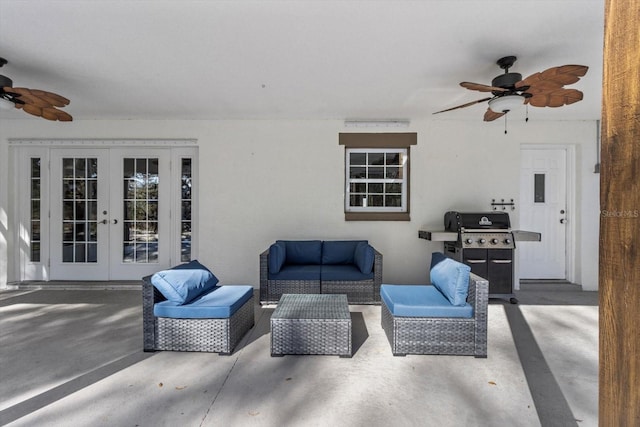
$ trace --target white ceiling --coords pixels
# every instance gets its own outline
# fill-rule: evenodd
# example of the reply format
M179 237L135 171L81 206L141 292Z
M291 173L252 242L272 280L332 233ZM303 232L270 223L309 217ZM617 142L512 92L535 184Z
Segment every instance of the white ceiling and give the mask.
M61 94L73 101L65 109L77 119L420 119L425 118L482 120L486 105L477 105L432 117L434 111L483 98L486 94L466 90L458 85L462 80L488 84L502 72L494 62L506 54L519 57L511 71L527 76L550 67L568 64L589 65L588 74L571 87L584 91L584 101L557 109L530 107L529 118L543 120L592 120L600 118L604 13L604 0L548 0L312 1L245 1L28 0L0 0L0 56L10 61L0 72L14 80L14 86L41 89ZM18 110L2 111L0 117L39 120Z

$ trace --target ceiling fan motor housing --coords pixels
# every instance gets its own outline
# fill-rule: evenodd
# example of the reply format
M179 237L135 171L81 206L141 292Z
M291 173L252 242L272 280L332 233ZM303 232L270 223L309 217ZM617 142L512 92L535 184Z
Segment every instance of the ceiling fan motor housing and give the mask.
M13 83L11 79L5 76L1 75L0 76L0 88L7 87L13 87Z
M515 90L515 84L523 79L521 73L506 73L498 76L492 80L492 86L497 87L508 89ZM505 92L496 91L491 92L495 95L503 94Z

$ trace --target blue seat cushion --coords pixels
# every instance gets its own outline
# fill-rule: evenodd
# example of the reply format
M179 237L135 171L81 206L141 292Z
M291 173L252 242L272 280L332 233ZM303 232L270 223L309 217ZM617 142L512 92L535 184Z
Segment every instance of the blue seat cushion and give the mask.
M246 285L228 285L226 286L218 286L209 292L195 299L187 304L178 304L172 301L162 301L154 305L154 315L158 317L199 319L210 318L228 318L253 297L253 287Z
M462 306L466 304L468 290L470 271L470 267L450 258L439 252L434 252L432 256L430 272L430 278L431 282L450 302L453 306Z
M268 271L274 273L278 273L285 262L286 258L286 247L283 241L278 241L270 246L268 257Z
M359 242L356 246L354 254L354 261L356 265L361 271L364 274L368 274L372 272L375 258L374 250L372 246L365 242Z
M373 272L364 275L356 265L322 265L321 270L321 281L354 281L371 280L374 276Z
M167 300L180 304L188 303L203 294L208 292L215 287L218 282L216 277L208 268L201 264L196 259L191 262L179 265L167 270L160 271L152 275L151 282L158 291L160 291Z
M318 240L306 241L294 241L285 240L276 242L283 242L285 246L286 256L285 264L294 264L301 265L314 264L318 265L321 264L322 252L322 241Z
M322 265L343 265L354 264L354 256L356 247L360 242L367 243L367 241L355 240L350 240L346 241L324 241L322 245Z
M276 275L270 272L268 276L269 280L300 280L311 281L309 280L319 281L321 276L321 265L293 265L285 264Z
M380 292L382 300L389 310L394 316L407 317L462 318L469 318L473 317L473 309L471 305L467 303L463 306L453 306L442 294L436 287L429 285L390 285L382 284Z

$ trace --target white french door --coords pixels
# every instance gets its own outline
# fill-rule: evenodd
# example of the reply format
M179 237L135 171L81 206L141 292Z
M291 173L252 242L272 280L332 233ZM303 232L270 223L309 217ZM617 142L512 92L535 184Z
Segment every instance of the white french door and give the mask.
M540 242L518 242L520 279L567 279L566 263L567 233L567 154L565 149L522 149L521 154L520 217L520 228L524 230L540 232L542 236Z
M49 230L50 280L123 280L141 277L170 266L170 243L171 227L170 218L171 190L170 151L145 147L144 149L93 148L89 149L70 148L52 149L50 160L50 225Z

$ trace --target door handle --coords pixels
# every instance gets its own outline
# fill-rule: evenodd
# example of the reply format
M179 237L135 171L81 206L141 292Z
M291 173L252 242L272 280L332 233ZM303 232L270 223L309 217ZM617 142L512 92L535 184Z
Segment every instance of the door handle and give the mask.
M104 220L100 221L101 224L108 224L108 220L106 219L102 219Z
M117 218L116 220L115 218L113 221L113 224L117 224L118 222Z
M486 263L486 260L482 259L466 259L465 261L470 264L475 264Z
M566 219L562 218L561 220L560 218L560 223L563 224L567 223L566 222Z

